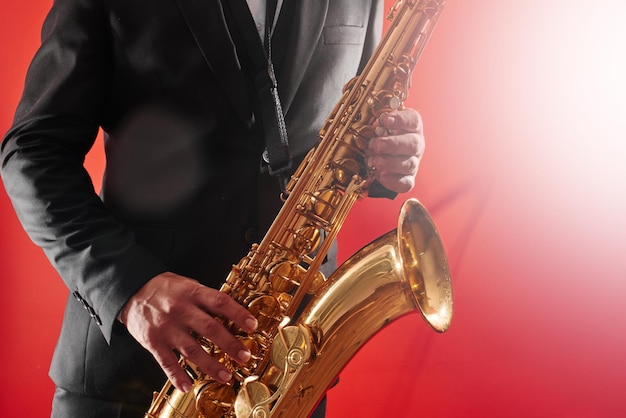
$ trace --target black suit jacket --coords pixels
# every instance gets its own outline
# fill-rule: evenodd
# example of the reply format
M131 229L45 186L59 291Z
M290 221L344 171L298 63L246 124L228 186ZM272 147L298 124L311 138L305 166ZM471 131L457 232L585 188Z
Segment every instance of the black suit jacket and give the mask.
M278 208L276 189L267 196L266 180L258 173L265 142L255 121L255 93L245 72L248 59L229 33L220 0L56 0L43 26L43 42L28 71L25 89L12 126L2 143L2 176L22 224L35 242L41 246L70 290L61 334L50 371L57 386L88 396L149 404L152 390L158 390L165 380L155 361L127 333L115 317L128 298L149 279L167 270L197 279L217 288L234 262L244 255ZM317 140L317 133L338 99L343 85L361 68L377 42L381 26L382 0L286 0L274 36L274 62L293 155L303 155ZM99 197L82 163L100 127L105 131L106 171Z

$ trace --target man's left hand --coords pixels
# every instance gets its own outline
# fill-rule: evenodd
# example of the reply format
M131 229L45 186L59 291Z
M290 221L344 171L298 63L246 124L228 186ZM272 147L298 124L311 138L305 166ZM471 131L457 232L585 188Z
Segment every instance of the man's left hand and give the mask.
M401 110L393 111L382 115L379 119L379 127L384 128L385 132L371 139L367 153L367 164L374 172L376 179L384 186L390 190L399 193L408 192L413 188L420 161L425 148L425 142L421 115L414 109L409 108Z

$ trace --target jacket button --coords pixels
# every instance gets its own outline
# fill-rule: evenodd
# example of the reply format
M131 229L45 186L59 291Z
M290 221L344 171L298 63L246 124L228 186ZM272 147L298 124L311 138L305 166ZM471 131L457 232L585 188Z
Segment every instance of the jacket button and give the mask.
M257 243L259 238L259 234L258 229L254 228L249 228L245 231L244 238L246 242L246 243L250 244Z

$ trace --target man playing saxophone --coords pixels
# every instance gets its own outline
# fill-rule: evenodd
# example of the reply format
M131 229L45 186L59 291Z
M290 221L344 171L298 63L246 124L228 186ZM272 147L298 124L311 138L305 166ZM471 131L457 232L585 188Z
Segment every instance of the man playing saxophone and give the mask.
M49 372L56 386L52 409L52 417L141 417L166 377L181 392L191 389L190 375L179 366L178 356L186 357L219 383L231 380L231 370L200 347L198 336L212 342L237 362L246 363L252 353L215 318L232 321L244 330L253 332L259 320L218 289L231 267L263 234L281 207L279 177L289 177L289 170L271 176L263 158L270 121L256 78L254 57L271 40L271 57L286 127L292 170L318 140L318 132L349 79L363 68L380 37L383 1L279 1L275 6L262 0L203 1L182 0L136 1L56 0L43 24L42 43L27 73L24 92L12 126L1 144L2 178L22 224L34 242L41 247L69 289L63 325ZM380 130L368 143L367 164L374 170L377 182L370 195L389 197L411 190L424 148L421 118L414 109L385 112L379 119ZM101 129L103 133L107 168L98 194L82 163ZM251 31L258 37L258 51L249 41ZM334 268L334 253L328 253L327 269ZM232 4L243 1L246 13Z

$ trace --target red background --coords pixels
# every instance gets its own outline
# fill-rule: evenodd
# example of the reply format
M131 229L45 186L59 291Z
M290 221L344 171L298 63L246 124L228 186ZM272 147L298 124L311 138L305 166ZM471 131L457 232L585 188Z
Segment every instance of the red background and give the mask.
M626 29L623 24L626 8L621 0L488 0L450 1L414 73L410 104L420 110L426 123L427 149L415 189L394 201L370 200L357 204L340 237L344 258L377 236L393 228L403 199L416 196L428 207L446 244L455 289L455 315L451 329L443 335L433 333L416 314L408 315L383 330L346 366L340 385L330 391L329 417L626 417L626 308L623 302L626 249L626 143ZM31 244L18 223L3 189L0 193L0 306L1 416L48 417L53 386L46 374L68 292L38 249ZM38 44L39 28L51 0L3 1L0 17L0 131L6 132L20 94L27 65ZM101 143L87 161L96 179L101 174Z

